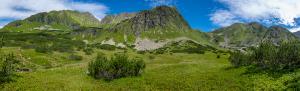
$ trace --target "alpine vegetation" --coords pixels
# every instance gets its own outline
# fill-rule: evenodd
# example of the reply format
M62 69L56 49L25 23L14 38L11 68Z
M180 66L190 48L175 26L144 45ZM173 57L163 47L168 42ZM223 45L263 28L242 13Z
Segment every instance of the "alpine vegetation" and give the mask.
M98 54L98 56L94 60L89 63L88 69L89 75L95 78L100 79L111 80L119 78L132 76L136 76L140 75L145 67L145 64L143 60L138 58L130 59L129 58L127 54L122 53L120 54L116 54L110 59L109 59L102 54Z

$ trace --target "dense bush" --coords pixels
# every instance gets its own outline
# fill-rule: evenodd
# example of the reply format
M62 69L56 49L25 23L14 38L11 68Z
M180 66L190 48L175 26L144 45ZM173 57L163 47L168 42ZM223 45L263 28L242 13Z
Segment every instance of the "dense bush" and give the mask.
M234 67L247 66L251 64L251 62L248 55L239 51L235 51L230 53L231 55L229 58L229 60Z
M1 33L0 36L5 36L4 40L2 40L6 47L20 47L28 49L35 49L38 51L45 52L45 50L51 49L52 51L67 52L74 52L72 51L76 48L83 48L84 44L84 42L80 40L75 40L71 38L72 37L67 34L60 34L42 33L18 33L9 32L5 33ZM41 44L49 44L48 47L50 48L45 48L45 46L41 46Z
M246 52L245 53L239 52L235 52L231 53L231 55L230 60L233 65L236 66L253 65L260 69L263 69L277 71L291 71L300 67L300 46L298 42L283 42L278 44L274 44L271 42L262 42L258 47L254 47L250 49Z
M84 48L83 51L84 51L86 55L90 55L94 53L93 49L88 47L89 48Z
M96 47L104 50L115 50L117 48L113 45L105 44L97 44Z
M0 43L0 47L1 49L4 45L4 36L1 36Z
M206 45L199 44L194 42L195 41L186 40L188 41L184 41L172 42L168 44L161 48L155 49L157 50L155 50L151 52L156 54L173 53L181 53L198 54L204 54L206 50L207 51L216 50L216 49L210 46Z
M12 81L12 76L14 75L15 69L16 66L19 62L14 55L15 54L10 54L6 55L2 55L0 61L1 61L0 68L0 84L3 83L7 82Z
M285 81L285 85L288 87L284 90L287 91L300 91L300 77L297 77L293 78L293 79L286 82Z
M41 44L39 45L35 48L36 53L37 52L42 53L48 53L52 52L51 48L49 48L51 47L46 44Z
M69 57L69 60L75 60L79 61L83 59L82 56L77 55L73 54L72 53Z
M88 67L89 75L95 78L98 78L108 80L116 79L118 78L132 76L138 76L142 71L145 67L145 64L142 59L137 58L133 59L129 59L127 55L123 53L121 54L115 54L110 60L106 58L103 54L98 54L98 55L94 61L90 62Z

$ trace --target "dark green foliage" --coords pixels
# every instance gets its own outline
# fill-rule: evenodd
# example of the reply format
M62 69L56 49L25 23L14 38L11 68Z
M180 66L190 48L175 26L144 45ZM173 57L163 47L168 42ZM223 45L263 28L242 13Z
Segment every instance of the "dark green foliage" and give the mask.
M299 91L300 89L300 77L295 77L295 78L289 81L287 81L285 85L287 86L287 87L286 91Z
M230 62L235 66L255 65L258 69L262 69L276 71L292 71L300 67L300 47L298 42L283 42L277 45L272 43L273 42L263 42L257 47L252 48L248 50L249 51L244 53L240 52L235 52L231 53Z
M229 60L234 67L246 66L252 63L251 62L251 61L248 60L250 59L249 56L239 51L233 51L235 52L231 52L231 57L230 55Z
M146 54L148 52L146 51L137 51L138 54Z
M104 50L115 50L117 48L113 45L105 44L100 44L96 45L96 47Z
M4 36L2 36L0 40L0 50L4 45Z
M14 55L15 54L7 54L9 55L5 55L1 56L0 63L1 61L0 68L1 68L0 71L0 84L3 83L7 82L12 81L12 76L14 75L15 69L16 66L19 62Z
M49 46L46 44L40 44L42 45L38 45L35 49L36 52L45 53L50 53L52 51L50 47L51 46Z
M187 53L194 54L192 53L199 54L203 54L206 52L204 51L216 50L216 49L207 45L203 45L196 43L193 41L188 40L186 41L181 41L175 42L168 44L165 46L161 48L154 50L153 53L157 54L172 53Z
M218 53L216 58L220 59L219 58L221 57L220 54L219 55Z
M93 49L88 47L89 48L84 48L83 51L84 51L86 55L90 55L94 53Z
M67 52L73 52L75 48L83 48L84 44L85 43L79 40L72 40L72 38L66 34L59 34L45 33L47 32L41 33L8 33L0 32L0 36L5 36L5 39L3 39L3 43L5 43L5 46L8 47L19 47L27 49L36 49L37 52L41 52L43 53L52 51Z
M123 53L119 54L115 54L109 61L103 54L98 54L97 58L94 61L90 62L88 67L89 75L95 78L109 80L117 79L118 78L132 76L138 76L142 71L145 67L145 64L143 60L138 58L133 59L129 59L127 55Z
M69 57L70 60L74 60L79 61L83 59L82 56L73 54L72 53Z
M149 55L149 59L152 60L156 59L155 58L155 56L153 55Z

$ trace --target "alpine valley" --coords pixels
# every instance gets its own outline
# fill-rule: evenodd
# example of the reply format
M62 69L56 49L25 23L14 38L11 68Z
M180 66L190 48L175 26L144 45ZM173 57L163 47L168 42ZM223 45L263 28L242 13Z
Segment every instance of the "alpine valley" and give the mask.
M0 29L0 54L2 63L12 63L8 66L1 66L1 72L6 72L8 67L11 73L1 73L0 82L0 90L7 91L95 91L103 90L104 91L139 91L150 90L201 91L206 91L214 90L219 91L270 90L287 90L296 91L300 89L300 80L299 62L293 62L299 66L295 66L292 71L285 71L281 73L275 73L268 70L258 71L253 72L248 69L252 69L264 61L255 62L251 65L235 67L234 65L243 63L234 61L234 51L240 51L246 55L248 50L262 46L266 41L278 47L284 42L294 41L298 43L300 33L293 33L281 26L265 26L257 22L245 23L236 23L226 27L219 28L211 32L204 32L192 28L175 7L165 6L159 6L149 10L145 10L133 13L123 13L115 15L108 15L100 21L89 12L83 12L67 10L44 12L33 15L25 19L12 22ZM132 64L136 61L125 62L134 58L142 59L144 63L143 66ZM271 52L280 52L275 50L265 53L271 55ZM238 59L248 58L240 55ZM265 63L270 63L275 61L269 60ZM144 69L136 69L136 67L144 67ZM274 66L264 66L266 69ZM121 74L124 70L129 73ZM286 66L279 66L286 70ZM110 60L111 62L102 61L100 60ZM123 56L115 56L119 54L123 54ZM104 62L97 65L96 62ZM289 67L294 63L290 62ZM258 58L252 56L248 56L252 58ZM13 64L13 60L18 60ZM130 74L135 72L135 76ZM130 67L135 70L132 72ZM281 50L290 50L288 48ZM100 67L94 69L91 67ZM294 60L298 60L293 56ZM108 58L101 58L104 56Z

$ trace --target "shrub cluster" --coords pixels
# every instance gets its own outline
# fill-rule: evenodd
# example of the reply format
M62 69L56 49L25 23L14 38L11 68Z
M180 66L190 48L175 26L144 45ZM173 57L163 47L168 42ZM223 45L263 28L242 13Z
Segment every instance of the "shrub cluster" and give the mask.
M88 67L89 75L95 78L100 79L111 80L123 77L134 76L138 76L142 71L145 67L145 64L143 60L139 58L131 59L128 58L128 55L122 53L120 54L115 54L110 60L106 57L101 54L98 54L98 55L94 61L90 62Z
M43 53L48 53L52 52L51 48L49 48L51 47L46 44L40 44L42 45L38 45L35 49L36 52Z
M96 47L104 50L115 50L116 48L116 46L107 44L97 44Z
M4 45L1 45L2 44L6 43L5 44L6 47L18 47L34 49L38 52L45 53L53 51L66 52L73 52L75 48L79 48L84 46L84 42L83 42L80 40L74 40L67 34L62 34L56 35L49 33L1 33L0 36L5 36L5 38L0 38L0 43L0 47Z
M274 44L271 42L263 42L257 47L250 48L248 51L243 53L238 51L236 52L231 53L230 62L235 66L242 66L253 65L259 68L260 69L264 69L276 71L291 71L295 69L300 67L300 46L298 42L283 42L278 44Z
M12 76L14 75L15 69L16 66L19 62L14 55L15 54L7 54L9 55L5 55L1 56L0 63L1 61L0 68L0 84L7 82L12 81Z
M94 50L92 48L88 47L86 48L84 48L83 51L84 51L86 55L90 55L94 53Z
M184 53L195 54L193 53L198 54L204 54L206 50L207 51L216 50L216 49L210 46L206 45L199 44L192 41L187 40L189 41L183 41L173 42L161 48L157 49L151 52L157 54L172 53Z
M74 60L79 61L83 59L83 57L79 55L71 54L69 57L70 60Z

